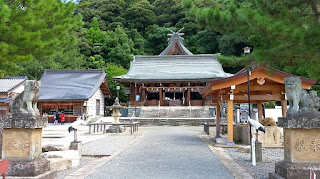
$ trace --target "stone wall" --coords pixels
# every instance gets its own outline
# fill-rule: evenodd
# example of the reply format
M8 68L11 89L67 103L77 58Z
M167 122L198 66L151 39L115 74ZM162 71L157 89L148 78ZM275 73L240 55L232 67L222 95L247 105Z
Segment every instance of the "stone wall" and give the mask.
M264 147L267 146L280 145L282 141L283 137L283 129L279 127L275 126L265 126L265 129L266 133L264 133L260 131L258 133L258 141L261 142ZM235 126L234 127L234 142L236 143L248 145L250 144L249 130L249 126L245 126L237 125ZM256 137L256 131L254 127L252 125L252 134L255 139Z

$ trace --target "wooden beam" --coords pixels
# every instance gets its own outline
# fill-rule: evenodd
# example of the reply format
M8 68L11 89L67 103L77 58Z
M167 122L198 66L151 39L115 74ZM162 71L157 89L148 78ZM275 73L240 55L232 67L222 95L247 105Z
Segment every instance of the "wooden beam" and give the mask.
M251 85L250 88L250 92L253 91L275 91L280 92L285 91L285 86L283 85ZM246 91L246 93L248 88L247 85L244 85L243 84L236 86L236 87L234 91L234 93L241 91Z
M250 100L265 101L280 101L284 99L284 96L285 95L277 93L279 94L263 95L250 95ZM234 101L244 101L248 100L248 96L246 95L234 95ZM224 100L229 100L229 95L223 95L222 98Z

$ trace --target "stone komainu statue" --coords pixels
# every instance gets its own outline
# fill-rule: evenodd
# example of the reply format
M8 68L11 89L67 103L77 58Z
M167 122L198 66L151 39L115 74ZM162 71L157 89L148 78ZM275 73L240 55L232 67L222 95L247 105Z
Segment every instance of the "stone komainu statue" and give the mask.
M37 102L39 98L40 92L41 82L39 81L31 80L27 80L25 83L25 88L23 92L13 97L13 98L10 103L10 113L13 118L20 116L22 117L25 116L31 117L36 116L41 116L37 107Z
M302 88L300 78L298 77L289 77L284 79L286 95L289 102L289 108L287 112L288 117L301 114L314 113L318 113L319 107L320 107L319 102L319 98L317 95L316 91L312 91L308 92Z

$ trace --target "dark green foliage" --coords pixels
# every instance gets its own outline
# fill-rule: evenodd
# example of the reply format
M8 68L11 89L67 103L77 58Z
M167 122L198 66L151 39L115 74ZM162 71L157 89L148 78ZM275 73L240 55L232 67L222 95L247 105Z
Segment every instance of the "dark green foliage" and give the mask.
M113 31L107 31L104 37L103 42L103 47L102 45L103 52L105 56L103 56L105 60L109 63L113 63L118 64L128 69L133 56L134 46L134 45L131 39L129 39L127 35L123 29L119 26Z
M167 38L165 38L168 32L168 30L164 27L160 27L157 25L152 25L147 28L146 31L145 37L147 41L147 47L146 52L151 55L159 55L166 47L168 43Z
M108 63L107 66L106 71L108 79L108 84L112 94L112 97L107 99L109 104L112 105L117 95L116 86L120 86L119 97L121 102L125 102L128 101L128 98L126 94L125 93L126 87L123 85L119 84L119 83L114 81L113 78L115 76L120 76L126 74L128 71L122 67L118 65L112 63Z
M218 39L217 41L218 34L209 30L210 29L207 29L203 30L199 30L195 35L185 41L190 50L195 54L213 54L219 52L219 48Z
M126 26L131 29L136 29L139 31L144 31L144 29L150 25L155 23L156 17L154 12L154 8L156 8L150 4L149 1L145 0L141 0L136 2L126 9L124 16L126 18L127 22Z
M113 30L118 26L123 26L125 23L125 19L121 16L123 16L124 8L126 4L123 0L82 0L78 5L77 11L83 16L84 23L85 23L84 27L89 28L93 17L96 17L99 23L101 31Z
M156 24L162 27L162 26L171 27L169 26L173 27L177 24L176 23L185 16L182 5L181 0L155 0L152 4L155 8L155 13L157 18L156 20Z
M320 52L320 40L319 7L319 1L313 1L288 0L282 1L271 0L254 1L250 0L238 1L222 1L225 3L220 3L221 7L217 6L208 8L198 8L192 0L185 0L184 5L190 9L190 11L195 17L198 22L209 26L213 29L223 34L232 33L246 37L249 43L255 48L250 56L255 59L256 63L263 64L294 74L319 79L320 70L319 66Z

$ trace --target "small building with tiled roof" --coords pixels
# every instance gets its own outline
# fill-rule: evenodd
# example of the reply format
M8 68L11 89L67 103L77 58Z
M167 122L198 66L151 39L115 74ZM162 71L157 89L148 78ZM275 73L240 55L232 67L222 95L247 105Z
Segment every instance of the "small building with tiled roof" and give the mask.
M40 80L41 84L40 95L38 104L39 108L42 113L47 112L50 116L57 112L61 112L63 111L66 115L66 122L73 122L79 115L83 115L87 116L91 118L102 116L104 115L104 102L105 98L110 97L111 93L107 83L106 74L103 69L93 69L91 70L45 70ZM49 122L53 122L53 118L49 118Z
M227 104L227 110L228 140L227 145L234 145L233 136L233 121L234 119L233 114L234 104L239 103L253 103L257 105L258 113L258 119L260 123L263 118L263 103L273 101L277 101L281 102L282 110L282 116L286 118L287 108L287 101L285 93L285 88L284 79L288 77L295 76L276 69L272 69L266 66L260 66L255 68L250 72L246 69L242 69L237 73L230 77L209 82L202 90L201 93L204 97L211 97L213 103L216 103L217 110L216 121L216 137L220 137L220 113L221 107L220 107L223 103ZM303 78L305 77L300 77L302 89L310 89L317 81L313 79Z
M14 94L18 94L24 91L24 84L27 79L28 78L24 76L22 77L11 77L1 78L0 81L0 118L6 118L8 117L9 107L9 103L11 100Z

